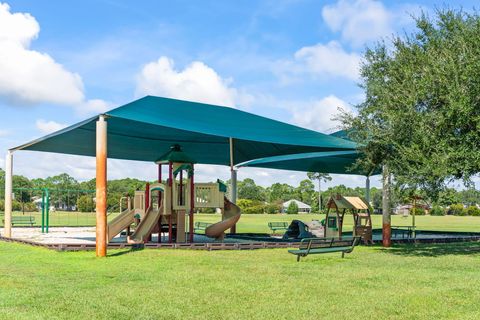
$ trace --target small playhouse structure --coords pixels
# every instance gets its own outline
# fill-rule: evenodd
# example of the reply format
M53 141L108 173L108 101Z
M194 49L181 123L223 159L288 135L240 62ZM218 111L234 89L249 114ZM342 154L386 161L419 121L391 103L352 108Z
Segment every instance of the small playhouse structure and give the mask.
M354 222L353 227L353 236L360 236L365 244L373 243L372 238L372 231L371 210L367 203L359 197L345 197L338 194L330 198L327 204L327 211L325 220L324 233L324 237L337 237L341 238L342 236L344 217L346 212L350 211L353 217Z

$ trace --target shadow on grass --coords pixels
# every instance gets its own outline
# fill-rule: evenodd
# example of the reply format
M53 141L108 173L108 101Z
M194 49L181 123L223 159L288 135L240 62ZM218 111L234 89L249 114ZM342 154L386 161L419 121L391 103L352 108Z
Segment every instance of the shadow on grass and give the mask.
M384 252L390 254L405 256L426 257L436 257L446 255L473 255L480 254L480 242L465 242L461 243L455 243L433 244L417 244L399 245L395 245L391 248L387 249L379 249Z
M113 257L120 256L134 252L139 251L145 250L144 249L144 245L134 245L128 250L121 251L106 255L109 257Z

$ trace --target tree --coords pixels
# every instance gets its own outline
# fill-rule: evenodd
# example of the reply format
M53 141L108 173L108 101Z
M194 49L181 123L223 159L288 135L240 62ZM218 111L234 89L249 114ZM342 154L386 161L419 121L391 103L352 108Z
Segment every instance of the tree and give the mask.
M296 190L297 194L298 194L301 201L310 205L312 200L312 196L315 192L314 188L315 188L313 183L311 180L305 179L306 180L302 180Z
M267 189L267 198L270 203L281 202L283 202L295 198L295 188L287 184L275 183L268 188Z
M317 180L318 182L318 195L319 211L323 210L322 209L322 199L321 184L322 180L324 182L331 181L332 177L327 173L313 172L308 172L307 175L310 180Z
M431 198L436 200L440 192L446 188L446 183L454 179L462 179L467 186L471 184L470 178L480 171L480 157L476 151L480 146L480 131L478 125L480 106L480 18L477 12L469 13L451 10L438 10L433 20L424 14L416 19L416 30L410 35L394 37L391 44L381 42L366 51L361 72L361 86L365 91L365 101L357 106L357 115L343 113L341 118L352 139L362 143L359 148L364 155L357 165L366 168L375 164L387 165L398 185L424 189Z
M86 194L88 195L83 195L78 198L76 203L77 205L77 209L81 212L93 212L93 211L95 207L95 203L93 200L93 195L90 195Z
M286 212L288 214L298 214L298 206L296 202L295 201L291 201L288 206Z
M241 199L247 199L251 200L264 201L265 199L265 194L264 190L261 186L257 186L254 181L253 179L247 178L242 181L238 181L237 190L238 188L238 198Z
M25 204L30 202L32 201L31 196L32 198L32 190L27 190L32 187L32 185L29 179L23 176L14 175L12 179L12 185L15 196L15 200L16 200L21 204L22 214L25 214Z

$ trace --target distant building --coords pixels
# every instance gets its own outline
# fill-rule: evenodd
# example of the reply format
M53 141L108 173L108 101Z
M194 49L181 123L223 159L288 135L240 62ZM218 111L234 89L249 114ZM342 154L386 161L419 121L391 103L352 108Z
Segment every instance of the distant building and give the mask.
M288 201L287 201L282 204L282 211L283 213L287 212L287 209L291 202L295 202L297 204L299 213L310 213L311 211L311 206L300 201L293 199Z

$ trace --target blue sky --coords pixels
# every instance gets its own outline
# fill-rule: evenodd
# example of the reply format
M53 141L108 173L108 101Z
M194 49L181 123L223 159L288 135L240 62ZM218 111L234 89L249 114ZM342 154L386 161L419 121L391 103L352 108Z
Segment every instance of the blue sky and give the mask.
M435 2L431 1L375 1L371 0L339 1L288 0L282 1L116 1L112 0L52 1L8 1L0 4L0 108L2 115L0 134L0 149L5 150L92 115L148 94L227 105L324 132L334 131L337 124L331 120L340 107L348 111L363 98L358 84L358 67L364 47L398 32L407 32L414 27L411 16L445 6L472 9L474 1ZM82 180L94 177L94 159L25 152L18 152L15 156L15 173L33 177L45 176L65 171ZM155 172L152 164L110 160L109 178L132 176L140 178L154 178ZM239 178L252 177L264 186L276 181L296 184L305 174L259 169L241 169ZM201 179L228 178L228 168L201 166L198 172ZM364 185L363 177L337 176L330 184L344 183L351 186ZM377 178L372 185L380 185Z

